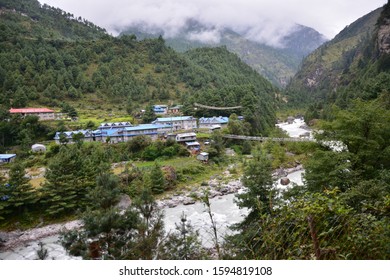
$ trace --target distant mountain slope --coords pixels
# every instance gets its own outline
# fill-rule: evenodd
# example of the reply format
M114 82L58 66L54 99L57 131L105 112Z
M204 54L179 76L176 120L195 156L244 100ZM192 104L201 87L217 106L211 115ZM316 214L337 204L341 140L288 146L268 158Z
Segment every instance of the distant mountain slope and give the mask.
M134 113L151 103L181 104L196 96L202 96L212 91L215 96L235 88L230 95L232 102L238 102L247 95L251 107L237 113L249 116L255 114L260 107L269 108L267 115L262 113L253 122L253 133L263 133L268 128L273 127L275 116L273 109L276 89L265 79L231 53L224 49L212 56L213 65L209 64L211 58L207 49L202 49L187 55L180 54L165 45L163 38L136 41L134 36L111 37L102 30L91 23L69 18L66 12L46 6L41 7L36 0L24 0L17 2L0 0L0 117L11 107L22 107L34 105L64 108L66 104L72 104L76 109L94 111L98 110L119 111ZM187 110L194 105L187 102ZM213 113L205 111L205 115Z
M39 37L54 40L54 39L71 40L89 40L99 38L106 35L105 30L80 17L76 18L73 14L68 13L60 9L51 7L45 4L42 7L38 1L22 0L0 0L0 14L2 27L0 30L2 36L8 36L30 38L34 38Z
M354 84L363 82L379 73L377 62L383 56L379 53L378 38L378 28L384 25L377 22L383 15L384 8L379 8L354 22L348 26L342 31L332 40L326 43L305 58L300 69L287 88L286 92L289 102L299 104L315 101L336 100L347 88L351 88Z
M247 38L244 33L240 34L230 29L225 28L221 29L211 26L206 26L194 20L189 20L180 33L173 37L166 38L167 44L176 50L182 52L195 48L209 46L226 46L227 49L238 55L242 60L275 85L280 87L284 87L296 72L303 58L319 46L326 41L325 37L313 29L297 24L293 31L282 40L282 46L278 47L274 47L256 42ZM135 34L139 39L148 38L154 38L164 34L163 30L148 28L147 25L132 26L121 34Z

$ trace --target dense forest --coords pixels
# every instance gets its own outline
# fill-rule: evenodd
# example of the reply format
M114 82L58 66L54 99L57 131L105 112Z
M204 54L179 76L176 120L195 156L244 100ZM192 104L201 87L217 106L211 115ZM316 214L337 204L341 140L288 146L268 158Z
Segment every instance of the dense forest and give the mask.
M217 50L203 49L179 55L167 46L162 38L137 41L133 34L116 38L109 36L101 29L88 22L77 19L63 11L46 6L41 7L37 1L23 1L16 3L1 0L0 4L1 12L0 93L2 120L7 119L7 112L10 107L45 106L67 113L86 107L94 109L89 100L106 110L118 110L124 115L135 115L151 101L158 103L163 102L189 105L184 113L190 114L194 107L192 102L198 99L203 101L209 92L232 92L230 103L237 105L245 96L253 106L237 113L246 115L253 128L253 134L267 133L275 121L274 104L274 94L276 90L272 85L233 55L223 48ZM19 129L13 129L3 121L0 134L8 136L2 140L3 147L23 142ZM252 116L256 109L263 109L267 112L256 119ZM202 111L202 116L212 116L215 112ZM240 88L240 94L230 90L231 87ZM207 100L206 105L213 105L214 100ZM31 141L38 135L30 135Z
M157 38L160 34L165 38L166 44L179 52L184 52L194 49L208 47L216 47L225 46L231 52L236 54L247 64L278 87L284 88L290 79L297 71L300 65L302 58L306 56L327 40L322 35L313 29L306 26L298 25L294 26L287 35L280 40L280 46L277 47L255 41L244 31L235 31L230 28L202 23L194 19L188 19L177 35L173 36L165 36L164 30L156 26L151 26L147 22L136 24L127 28L120 34L136 34L138 39L153 38ZM203 42L190 38L195 34L204 32L209 32L216 33L221 37L219 42Z

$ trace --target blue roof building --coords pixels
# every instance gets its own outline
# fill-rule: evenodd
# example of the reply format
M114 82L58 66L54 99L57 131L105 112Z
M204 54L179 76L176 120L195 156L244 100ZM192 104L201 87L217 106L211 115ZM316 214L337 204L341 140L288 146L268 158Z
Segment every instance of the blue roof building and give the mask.
M0 163L8 163L13 161L16 156L16 154L0 154Z
M132 127L133 125L129 122L116 122L112 123L101 123L101 124L98 129L103 130L115 128L119 128Z
M228 125L229 119L228 117L224 117L220 116L218 117L213 117L207 118L203 117L199 119L199 128L209 128L218 126L223 127Z
M97 130L82 130L61 132L57 132L54 138L57 144L60 144L61 134L64 135L68 143L73 143L73 135L81 133L83 136L83 141L90 142L96 141L114 143L125 142L129 141L133 137L143 135L149 136L153 139L155 139L160 135L164 135L172 130L172 126L165 124L143 124L135 126L125 126L120 128L116 127L112 127L106 126Z
M157 114L167 114L168 110L168 106L166 105L154 105L153 108L154 113Z
M119 129L111 129L102 131L101 137L103 142L117 143L120 142L127 142L133 137L141 135L145 135L150 137L153 139L157 139L158 136L163 135L170 131L171 127L170 125L150 124L142 124L136 126Z
M96 131L90 130L77 130L75 131L70 131L60 132L56 132L54 139L58 145L59 144L60 144L61 135L65 135L64 136L68 143L73 143L73 136L77 134L82 134L83 136L83 141L91 142L94 141L98 141L100 140L99 137L101 133L101 131L99 130L94 130Z
M197 119L191 116L182 116L178 117L172 117L158 118L152 123L155 124L166 125L170 125L172 129L172 131L183 130L192 130L197 128Z

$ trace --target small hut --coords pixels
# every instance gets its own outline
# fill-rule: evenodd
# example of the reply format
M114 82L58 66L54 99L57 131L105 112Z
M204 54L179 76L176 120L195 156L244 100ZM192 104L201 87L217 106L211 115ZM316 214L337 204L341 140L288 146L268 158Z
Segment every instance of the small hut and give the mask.
M204 162L207 162L209 158L209 153L205 152L202 152L198 154L197 159Z

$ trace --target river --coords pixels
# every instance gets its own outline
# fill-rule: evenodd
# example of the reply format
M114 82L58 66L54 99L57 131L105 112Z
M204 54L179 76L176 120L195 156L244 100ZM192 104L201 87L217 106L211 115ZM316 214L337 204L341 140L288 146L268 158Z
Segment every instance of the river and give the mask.
M166 233L175 229L175 224L179 224L181 215L185 214L193 227L199 231L204 247L213 247L213 237L211 229L211 222L206 208L202 202L196 202L195 204L189 205L180 204L173 208L164 207L165 217ZM27 243L23 245L4 252L0 252L0 259L19 260L30 260L38 258L36 252L39 247L38 243L42 241L49 254L48 259L62 260L71 259L80 259L68 255L65 250L58 242L59 235L55 235ZM228 226L241 221L247 213L247 209L240 209L235 202L235 193L222 196L218 196L210 199L211 209L214 219L216 223L220 239L223 239L223 235L228 232ZM304 128L305 122L300 119L296 119L293 124L284 123L276 124L281 128L287 132L292 137L296 137L308 131ZM291 173L287 176L290 180L290 184L286 186L281 185L279 181L275 182L277 188L282 189L287 188L294 183L300 185L302 184L302 176L303 170L299 170Z

